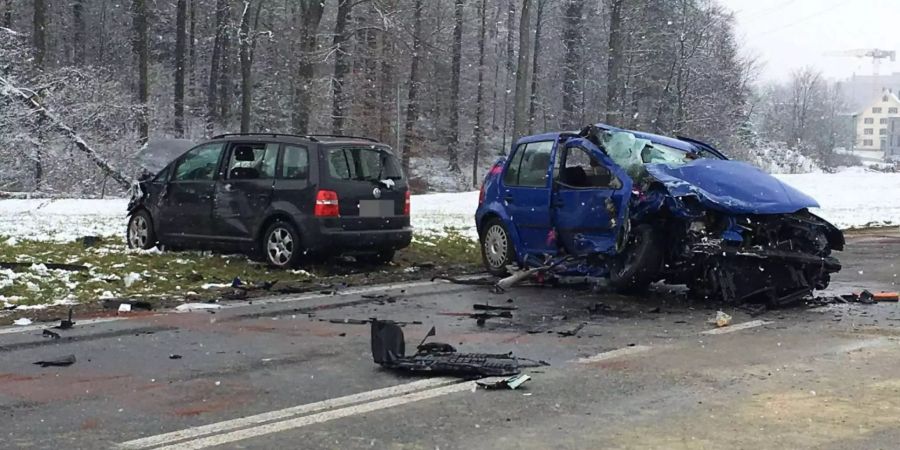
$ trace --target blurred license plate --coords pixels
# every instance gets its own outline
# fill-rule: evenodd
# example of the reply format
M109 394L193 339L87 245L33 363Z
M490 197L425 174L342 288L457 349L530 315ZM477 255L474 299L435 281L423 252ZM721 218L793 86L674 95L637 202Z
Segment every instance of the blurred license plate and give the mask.
M394 216L394 200L360 200L359 203L360 217L377 217Z

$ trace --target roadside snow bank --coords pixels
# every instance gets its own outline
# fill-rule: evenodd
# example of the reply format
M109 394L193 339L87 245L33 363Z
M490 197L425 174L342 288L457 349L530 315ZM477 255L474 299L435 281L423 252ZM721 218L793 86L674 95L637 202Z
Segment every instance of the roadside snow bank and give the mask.
M817 199L822 207L813 211L842 229L867 226L900 225L900 174L875 172L859 168L850 168L837 173L784 174L775 176ZM63 241L70 241L87 235L124 237L126 199L74 199L46 200L30 199L26 200L0 200L0 235L6 238ZM478 200L478 191L416 195L411 198L412 223L418 234L442 234L448 228L456 229L475 239L474 214Z

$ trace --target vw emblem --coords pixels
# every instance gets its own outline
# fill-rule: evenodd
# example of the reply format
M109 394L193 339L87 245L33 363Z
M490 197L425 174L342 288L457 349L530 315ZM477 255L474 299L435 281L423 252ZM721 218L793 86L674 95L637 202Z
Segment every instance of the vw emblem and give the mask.
M375 199L379 199L380 198L382 193L380 189L381 188L375 187L372 192Z

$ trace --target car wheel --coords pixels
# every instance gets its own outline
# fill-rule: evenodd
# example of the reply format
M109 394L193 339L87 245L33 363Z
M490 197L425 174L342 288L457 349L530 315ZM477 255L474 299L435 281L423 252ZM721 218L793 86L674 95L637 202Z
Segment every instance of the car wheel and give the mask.
M141 209L130 216L127 231L127 243L129 248L140 249L149 249L155 246L157 242L150 215L146 210Z
M372 254L365 254L356 256L356 260L361 263L377 265L381 265L390 263L393 259L395 255L395 251L391 249L392 250L382 250L376 253Z
M631 234L623 252L609 264L610 278L610 284L622 293L633 293L645 290L651 283L657 279L662 255L659 246L659 240L655 231L650 225L643 224L636 227Z
M269 265L278 268L290 268L296 266L303 253L298 233L293 225L287 222L279 220L270 225L267 230L263 235L260 247L265 255L266 261Z
M515 255L512 242L506 228L501 220L497 218L491 218L486 222L481 238L481 246L483 263L488 272L496 276L504 276L508 275L507 266L514 263L515 259Z

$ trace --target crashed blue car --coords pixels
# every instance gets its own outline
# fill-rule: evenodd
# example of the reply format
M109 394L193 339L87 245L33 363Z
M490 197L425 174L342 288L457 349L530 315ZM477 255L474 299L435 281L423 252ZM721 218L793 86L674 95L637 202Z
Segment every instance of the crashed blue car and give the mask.
M656 281L687 285L695 295L733 303L744 302L787 303L810 295L815 289L824 289L841 266L831 251L844 249L842 231L808 210L818 206L816 200L747 163L729 160L724 154L709 145L693 139L667 137L597 124L576 132L556 132L525 137L515 142L508 157L498 161L484 178L476 218L484 265L490 273L501 276L518 266L523 268L548 267L565 260L567 268L585 275L608 277L610 285L623 292L639 291Z

